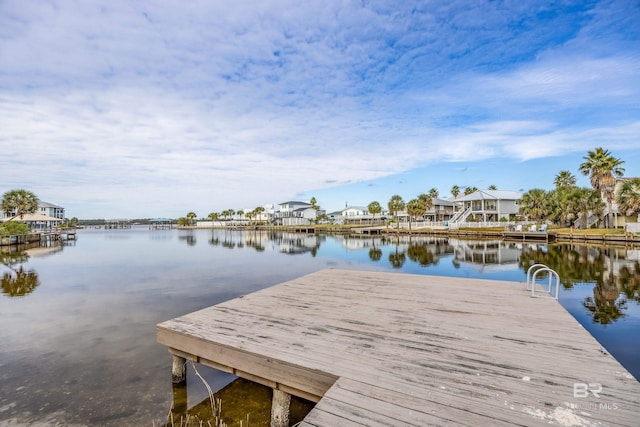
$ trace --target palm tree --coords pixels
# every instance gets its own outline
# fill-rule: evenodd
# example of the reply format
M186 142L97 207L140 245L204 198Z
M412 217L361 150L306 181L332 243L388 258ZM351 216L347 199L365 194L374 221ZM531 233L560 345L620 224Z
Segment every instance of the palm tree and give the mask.
M17 217L23 218L25 214L32 214L36 212L38 208L38 200L36 195L32 192L22 189L18 189L5 192L1 204L2 213L3 212L8 216L15 212L13 216L9 219L12 220Z
M433 201L432 196L423 193L418 196L418 200L420 200L424 205L424 209L425 213L430 210L433 206Z
M497 186L492 184L493 185L491 185L487 188L490 190L497 190Z
M431 198L438 198L439 196L439 191L437 190L438 189L434 187L430 189L428 193Z
M426 210L425 205L422 200L418 199L413 199L407 203L407 212L411 218L409 219L416 219L416 217L425 215ZM411 229L411 220L409 222L409 229Z
M314 220L317 224L318 220L318 212L320 208L320 207L317 203L317 201L315 197L311 197L310 202L311 208L314 209L316 218Z
M549 213L548 196L546 192L542 189L532 189L523 195L521 200L517 202L520 206L519 211L520 214L535 220L541 220L547 217Z
M460 193L460 189L458 185L453 185L453 187L451 189L451 193L454 198L457 198Z
M627 216L631 216L635 214L640 214L640 178L635 178L623 181L622 185L617 195L618 205L619 208L622 213Z
M193 221L196 217L197 219L197 214L195 212L191 211L192 212L187 213L186 217L189 221L189 225L193 225Z
M567 170L560 171L555 177L554 182L556 188L574 187L576 183L576 178L571 172Z
M602 214L604 204L598 191L587 188L576 188L566 195L566 215L582 220L586 229L588 226L588 219L590 214L598 216Z
M215 212L210 212L207 217L213 222L213 221L217 221L219 218L219 214Z
M372 214L373 218L373 222L375 223L375 216L376 214L380 214L382 212L382 208L379 202L375 201L372 201L367 207L369 213Z
M599 147L592 151L588 151L587 156L583 157L585 161L580 165L579 169L582 174L589 177L593 188L599 191L607 201L608 205L608 219L612 212L612 205L615 194L614 195L616 177L622 177L625 169L620 166L625 162L613 157L609 151ZM613 226L608 220L607 226Z
M388 208L389 212L393 215L395 221L398 212L403 210L405 207L405 203L400 195L393 195L390 199L388 203ZM399 228L399 223L398 226Z
M259 206L255 208L253 212L254 212L254 214L253 216L257 218L258 217L265 211L265 208L261 206Z
M464 191L465 196L466 195L469 195L477 191L478 191L477 187L466 187Z

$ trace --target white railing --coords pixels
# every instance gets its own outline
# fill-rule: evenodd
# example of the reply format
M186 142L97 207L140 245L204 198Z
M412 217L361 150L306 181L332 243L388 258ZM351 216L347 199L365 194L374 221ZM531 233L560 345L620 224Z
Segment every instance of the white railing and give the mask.
M632 233L640 233L640 223L633 223L629 222L625 224L625 232Z
M466 220L467 217L471 214L472 210L470 207L465 210L461 210L456 213L449 221L450 225L452 223L457 223Z

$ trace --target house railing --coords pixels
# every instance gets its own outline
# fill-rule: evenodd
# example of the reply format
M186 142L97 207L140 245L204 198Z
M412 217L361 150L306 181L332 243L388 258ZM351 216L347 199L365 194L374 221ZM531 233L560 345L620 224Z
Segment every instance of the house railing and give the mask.
M459 211L449 220L449 224L453 224L466 220L473 210L470 207L466 209Z

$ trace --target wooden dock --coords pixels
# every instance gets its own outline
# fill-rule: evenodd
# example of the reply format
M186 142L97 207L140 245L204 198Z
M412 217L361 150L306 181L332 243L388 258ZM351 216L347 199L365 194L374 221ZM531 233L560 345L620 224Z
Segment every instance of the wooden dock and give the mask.
M317 402L300 427L466 425L470 426L555 425L571 426L637 425L640 412L640 384L613 357L601 351L601 346L556 300L531 298L523 283L401 274L327 269L162 323L157 326L158 340L178 358L184 357L278 389Z

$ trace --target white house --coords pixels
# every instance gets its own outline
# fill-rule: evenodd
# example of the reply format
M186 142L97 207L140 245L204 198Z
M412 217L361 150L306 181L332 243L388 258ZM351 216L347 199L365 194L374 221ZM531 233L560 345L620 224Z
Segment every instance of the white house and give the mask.
M28 225L31 231L45 231L50 230L55 227L59 227L64 220L59 218L52 217L47 215L42 215L38 213L33 214L25 214L22 218L18 217L14 218L13 221L22 222ZM2 222L6 222L10 221L12 217L6 217L1 220Z
M431 221L447 221L454 215L455 211L455 206L452 201L436 198L432 198L432 207L426 211L425 218Z
M498 221L502 218L509 219L510 215L516 215L519 211L519 207L517 203L522 197L521 193L515 191L501 190L478 190L471 194L457 198L452 201L459 207L458 212L451 220L451 222L462 222L467 221L470 216L474 220L486 222Z
M610 212L608 203L603 194L602 198L604 203L605 203L604 212L603 211L605 223L609 226L616 228L625 228L627 223L636 223L640 221L640 215L636 214L637 215L627 216L625 212L620 212L617 202L617 198L622 186L625 181L635 179L634 178L627 177L622 178L616 178L614 193L616 197L611 206L611 210Z
M368 217L369 215L368 208L364 207L352 206L350 206L341 211L341 216L348 218L355 218Z
M44 202L38 199L38 207L34 215L38 215L55 218L59 219L64 220L65 216L65 210L63 207L59 206L46 202ZM2 212L3 218L11 218L15 216L16 212L14 211L9 213L8 215Z
M37 213L51 217L55 218L64 219L65 217L65 210L63 207L39 200L38 210Z
M279 211L276 216L277 223L281 225L305 225L310 224L316 220L318 212L314 209L310 203L298 201L290 201L279 204Z

